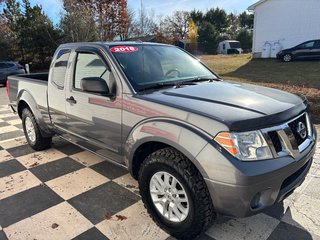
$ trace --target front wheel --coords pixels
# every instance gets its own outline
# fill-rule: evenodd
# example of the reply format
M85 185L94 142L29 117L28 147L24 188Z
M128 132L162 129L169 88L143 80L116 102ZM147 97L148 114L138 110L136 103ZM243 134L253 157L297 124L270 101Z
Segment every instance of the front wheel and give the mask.
M192 163L183 155L179 152L171 148L165 148L157 151L148 156L146 160L142 164L139 175L139 183L140 193L145 206L153 219L160 227L173 236L179 239L193 239L202 232L205 231L214 218L215 214L209 192L201 175Z
M285 54L283 57L283 61L285 62L289 62L292 61L292 55L290 54Z
M36 121L34 116L31 111L27 108L25 108L22 112L22 122L24 133L28 143L33 149L38 151L46 149L50 147L52 141L52 137L46 138L41 135L40 129Z

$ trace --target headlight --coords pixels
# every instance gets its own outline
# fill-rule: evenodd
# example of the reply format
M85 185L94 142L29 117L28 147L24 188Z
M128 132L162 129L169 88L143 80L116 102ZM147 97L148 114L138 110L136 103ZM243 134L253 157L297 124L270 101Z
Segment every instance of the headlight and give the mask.
M235 157L243 161L250 161L270 159L274 157L273 156L269 147L261 132L259 131L251 131L249 132L233 133L225 132L219 133L214 139L217 143Z

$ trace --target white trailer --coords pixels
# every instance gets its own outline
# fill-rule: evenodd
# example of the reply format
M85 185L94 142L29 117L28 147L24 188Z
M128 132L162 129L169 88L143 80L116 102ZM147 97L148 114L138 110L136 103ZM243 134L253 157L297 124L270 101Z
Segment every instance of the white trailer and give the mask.
M241 43L239 41L233 40L225 40L221 42L220 42L218 46L217 53L220 54L228 54L228 49L230 53L231 48L232 49L236 50L240 55L243 51L241 47Z

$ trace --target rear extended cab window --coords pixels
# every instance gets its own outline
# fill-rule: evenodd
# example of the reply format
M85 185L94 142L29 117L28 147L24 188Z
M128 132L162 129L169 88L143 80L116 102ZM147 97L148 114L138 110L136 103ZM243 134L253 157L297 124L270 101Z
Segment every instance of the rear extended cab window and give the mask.
M68 63L71 50L69 49L63 49L58 52L57 57L54 63L54 65L52 69L52 83L59 88L63 89L66 77L66 74Z

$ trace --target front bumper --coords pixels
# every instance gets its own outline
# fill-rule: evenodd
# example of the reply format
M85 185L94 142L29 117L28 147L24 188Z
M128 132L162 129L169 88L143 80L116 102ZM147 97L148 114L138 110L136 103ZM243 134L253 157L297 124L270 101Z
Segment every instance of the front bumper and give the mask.
M264 161L248 162L242 162L237 160L236 164L233 160L227 159L222 160L227 156L218 157L217 160L221 164L214 169L211 164L203 167L206 171L207 177L204 177L214 205L216 212L226 215L238 217L246 217L260 212L264 209L284 199L288 196L298 187L302 184L311 166L313 160L313 156L315 152L315 140L301 154L296 160L289 156ZM205 155L210 152L216 156L218 151L214 150L214 146L207 146L198 156L204 165L209 163L205 161Z

